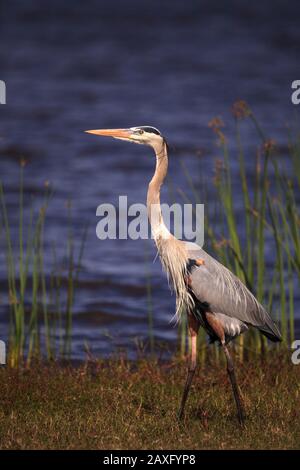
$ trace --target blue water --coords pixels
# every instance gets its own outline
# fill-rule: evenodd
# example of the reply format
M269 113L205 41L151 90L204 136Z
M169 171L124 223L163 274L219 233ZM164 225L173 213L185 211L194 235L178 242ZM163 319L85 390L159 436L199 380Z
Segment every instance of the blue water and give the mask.
M45 180L49 181L55 192L48 211L45 239L47 271L51 271L53 242L61 263L65 259L68 228L66 203L71 199L75 243L79 245L85 225L89 224L87 243L74 304L74 358L83 358L84 343L88 343L94 355L107 354L120 347L136 351L136 338L145 343L148 337L147 279L151 276L155 339L175 348L176 330L168 324L174 312L174 299L170 294L158 260L154 264L155 252L152 241L99 241L95 236L97 206L103 202L116 203L120 194L128 195L128 203L144 202L148 183L154 169L154 158L148 148L98 138L82 133L85 129L119 127L148 124L159 128L167 138L171 147L169 184L173 186L175 198L181 201L177 189L186 189L188 185L182 171L181 160L189 170L200 193L205 182L212 205L214 194L210 182L213 175L213 162L220 152L208 123L215 115L221 115L226 123L226 133L231 138L235 132L230 108L237 99L244 99L249 103L268 134L283 146L283 159L287 140L286 123L293 118L296 107L291 103L291 82L299 77L299 56L300 34L297 2L233 2L202 1L142 2L137 0L85 1L29 1L23 2L11 1L2 6L1 25L0 79L5 80L7 87L7 104L0 107L0 172L5 187L11 220L16 232L19 164L20 155L29 161L25 169L26 204L39 208ZM5 259L1 248L0 259L0 316L1 336L6 336L8 321L7 311ZM243 139L246 146L248 174L251 182L258 140L251 126L246 124L243 128ZM268 255L272 267L274 253L270 248ZM239 192L234 199L239 212ZM163 198L168 201L169 193L165 188ZM299 291L296 291L296 304L299 309ZM232 178L237 179L237 167Z

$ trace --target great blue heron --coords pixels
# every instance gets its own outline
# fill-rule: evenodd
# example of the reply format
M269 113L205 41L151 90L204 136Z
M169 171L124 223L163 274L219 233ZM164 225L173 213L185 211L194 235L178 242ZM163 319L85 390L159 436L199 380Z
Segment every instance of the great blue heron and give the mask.
M281 340L280 331L267 312L242 282L235 275L196 244L179 240L170 233L163 220L160 203L160 189L166 176L168 167L168 157L166 140L156 128L149 126L140 126L123 129L90 130L85 132L102 136L108 136L134 143L147 145L153 148L156 155L156 170L148 186L147 201L148 215L153 235L162 264L173 286L176 295L177 313L185 309L188 316L188 324L191 341L191 352L186 381L179 411L179 419L183 417L185 405L196 367L197 345L197 337L200 325L204 328L212 342L218 341L224 351L226 357L228 374L230 379L237 408L239 421L242 425L244 418L244 412L236 380L232 358L227 347L228 343L251 327L255 327L269 339L275 342Z

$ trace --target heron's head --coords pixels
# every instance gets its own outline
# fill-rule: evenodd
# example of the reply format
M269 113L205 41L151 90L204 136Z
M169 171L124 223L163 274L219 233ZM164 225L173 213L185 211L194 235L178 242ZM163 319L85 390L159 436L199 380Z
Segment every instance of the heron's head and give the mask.
M85 131L85 132L97 135L104 136L112 137L116 139L124 140L130 142L152 146L155 150L159 150L166 142L164 138L161 134L159 130L153 127L149 126L138 126L125 129L111 129L89 130Z

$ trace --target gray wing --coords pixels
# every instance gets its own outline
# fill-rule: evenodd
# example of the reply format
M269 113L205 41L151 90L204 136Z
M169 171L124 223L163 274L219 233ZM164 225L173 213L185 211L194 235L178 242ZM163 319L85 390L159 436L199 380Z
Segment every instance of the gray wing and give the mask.
M274 341L281 340L281 335L277 326L264 308L242 282L233 273L203 250L194 243L184 242L186 249L188 253L189 259L204 259L204 265L193 267L190 277L190 287L195 296L199 301L208 303L210 308L214 312L224 314L232 318L236 318L241 321L258 328L270 339Z

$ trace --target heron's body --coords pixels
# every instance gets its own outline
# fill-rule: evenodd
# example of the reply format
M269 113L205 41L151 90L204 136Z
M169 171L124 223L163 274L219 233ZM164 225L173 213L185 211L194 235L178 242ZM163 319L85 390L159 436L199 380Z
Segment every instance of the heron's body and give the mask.
M166 176L168 167L167 143L156 128L148 126L126 129L86 131L94 134L111 136L119 139L152 146L156 155L156 170L148 186L147 201L148 215L153 235L163 267L176 294L176 316L180 316L182 310L187 311L192 348L189 369L179 414L182 418L187 397L196 367L197 341L197 336L200 325L204 328L212 341L218 341L223 348L227 359L227 367L233 390L238 410L239 422L243 421L243 410L235 377L232 361L226 344L252 327L256 328L273 341L281 341L281 336L278 328L264 308L242 282L235 275L196 244L182 241L175 238L166 227L163 220L160 203L160 189Z
M202 249L189 251L189 243L185 243L190 261L190 281L189 285L195 299L195 314L200 320L202 326L207 330L201 319L203 310L212 312L221 323L224 329L227 343L252 327L259 329L265 336L274 341L278 341L281 337L278 328L262 305L256 299L243 283L229 270ZM193 260L201 258L205 262L199 266L193 264ZM207 331L212 340L218 339L211 331Z

